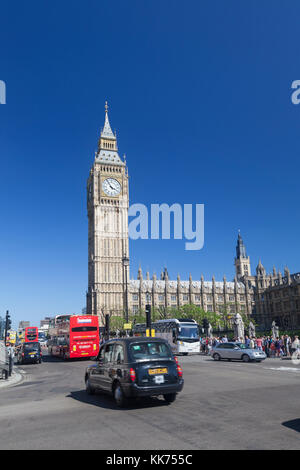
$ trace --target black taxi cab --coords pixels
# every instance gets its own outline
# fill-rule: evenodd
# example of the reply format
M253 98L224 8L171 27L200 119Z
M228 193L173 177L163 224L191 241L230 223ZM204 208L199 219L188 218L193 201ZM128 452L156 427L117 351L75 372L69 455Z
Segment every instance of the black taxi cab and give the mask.
M16 352L17 360L18 364L31 363L41 363L42 359L42 354L41 347L39 342L27 342L23 343L17 348Z
M182 375L182 370L173 354L167 341L159 338L133 337L109 340L101 347L95 364L91 365L86 369L85 378L86 392L91 395L97 391L106 392L112 394L118 406L125 406L128 398L155 396L162 395L168 404L172 402L176 399L176 394L182 390L184 383Z

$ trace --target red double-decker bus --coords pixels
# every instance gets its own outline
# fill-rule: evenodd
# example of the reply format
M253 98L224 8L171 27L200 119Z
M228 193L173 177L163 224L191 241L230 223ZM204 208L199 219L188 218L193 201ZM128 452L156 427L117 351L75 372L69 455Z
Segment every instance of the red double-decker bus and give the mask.
M64 359L88 357L94 357L98 355L99 351L99 327L98 316L90 315L65 315L56 317L54 322L49 330L50 336L50 340L48 340L48 350L49 354Z
M32 342L38 342L38 327L26 327L25 330L25 343Z

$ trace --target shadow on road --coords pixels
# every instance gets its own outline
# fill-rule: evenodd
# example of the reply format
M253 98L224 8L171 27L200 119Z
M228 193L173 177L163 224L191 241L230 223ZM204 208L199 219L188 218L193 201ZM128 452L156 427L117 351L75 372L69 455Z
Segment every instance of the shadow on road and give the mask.
M48 355L43 355L42 358L42 362L47 363L63 363L82 362L87 362L91 360L90 358L81 358L69 359L63 360L61 357Z
M291 429L295 431L300 432L300 418L288 421L282 423L282 425Z
M42 362L47 363L62 362L62 359L60 358L48 355L43 355L42 358Z
M102 408L106 409L119 410L129 410L156 407L165 406L169 405L163 400L156 397L149 397L139 399L129 400L128 406L121 408L116 405L112 396L102 394L88 395L85 390L81 390L77 391L72 391L66 398L71 398L81 402L96 406Z

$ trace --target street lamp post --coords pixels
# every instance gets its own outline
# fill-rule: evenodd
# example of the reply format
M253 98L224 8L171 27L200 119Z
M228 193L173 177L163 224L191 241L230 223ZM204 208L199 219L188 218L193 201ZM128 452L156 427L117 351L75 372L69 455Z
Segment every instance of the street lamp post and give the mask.
M122 261L125 272L125 310L126 318L126 322L127 324L129 320L128 315L128 281L127 272L129 264L129 258L127 257L123 257Z

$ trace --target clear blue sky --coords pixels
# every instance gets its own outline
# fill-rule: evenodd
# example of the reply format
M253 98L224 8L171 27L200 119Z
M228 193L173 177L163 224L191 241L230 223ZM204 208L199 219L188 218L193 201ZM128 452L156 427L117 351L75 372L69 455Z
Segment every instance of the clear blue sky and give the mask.
M130 243L131 274L135 276L140 262L144 271L157 272L166 264L172 279L180 272L182 279L201 276L233 279L237 230L241 230L254 270L260 256L268 271L274 266L282 269L286 263L292 272L300 271L299 234L299 203L300 107L291 103L291 82L300 78L299 1L257 0L249 2L239 0L147 1L133 0L33 1L2 2L0 37L1 52L0 77L7 84L7 105L0 105L1 211L0 315L10 309L15 325L22 319L37 323L46 315L68 312L80 312L85 303L87 283L87 241L86 182L104 117L104 102L108 99L110 121L113 129L117 128L120 153L126 153L130 177L130 203L205 203L205 246L200 252L184 251L184 241L136 241Z

